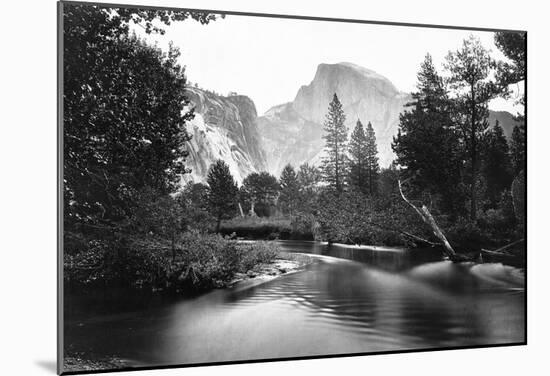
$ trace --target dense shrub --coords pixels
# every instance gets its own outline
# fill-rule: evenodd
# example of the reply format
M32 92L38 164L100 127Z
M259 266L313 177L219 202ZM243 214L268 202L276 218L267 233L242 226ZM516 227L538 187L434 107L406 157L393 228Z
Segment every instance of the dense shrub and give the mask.
M75 255L64 255L64 279L70 284L100 286L146 287L190 292L225 286L239 272L244 273L259 264L273 262L279 250L275 245L264 242L242 243L228 237L191 231L183 234L176 240L176 252L174 258L170 243L162 243L148 239L143 239L124 246L124 241L117 243L91 241L88 249Z
M140 287L157 285L166 280L169 257L163 252L156 250L151 250L151 247L140 247L136 245L132 247L125 246L124 242L102 241L91 241L87 250L74 254L65 254L64 261L64 280L70 284L110 286L135 286Z

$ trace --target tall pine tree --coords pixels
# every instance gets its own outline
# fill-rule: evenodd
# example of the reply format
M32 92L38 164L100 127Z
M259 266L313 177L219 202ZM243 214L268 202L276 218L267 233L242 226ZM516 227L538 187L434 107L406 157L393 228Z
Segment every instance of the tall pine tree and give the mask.
M323 137L325 141L325 148L326 156L322 163L322 170L325 180L331 188L335 189L339 193L344 190L346 171L346 152L347 130L344 124L346 118L339 100L335 92L329 107L324 124L325 135Z
M402 167L402 176L409 180L416 193L428 193L433 197L442 198L439 207L448 213L456 215L463 211L463 198L461 194L461 179L462 159L459 141L457 132L452 121L452 104L448 96L444 81L437 71L429 54L427 54L417 75L417 91L412 94L413 99L407 111L400 115L400 121L397 135L393 141L392 147L397 156L396 163Z
M495 63L479 40L472 35L464 40L461 48L454 52L450 52L447 57L446 68L450 74L449 81L457 97L459 121L464 135L463 140L466 146L469 161L470 209L470 220L475 220L477 216L477 197L481 139L488 126L488 102L499 93L499 89L491 78L494 72Z
M366 148L367 154L368 185L369 189L369 193L372 195L377 191L377 187L378 175L380 171L378 160L378 155L375 132L370 121L367 126L366 136L367 140Z
M369 192L369 169L368 140L363 125L359 119L358 119L355 127L351 135L348 147L349 157L349 169L348 174L350 186L359 191L365 194Z

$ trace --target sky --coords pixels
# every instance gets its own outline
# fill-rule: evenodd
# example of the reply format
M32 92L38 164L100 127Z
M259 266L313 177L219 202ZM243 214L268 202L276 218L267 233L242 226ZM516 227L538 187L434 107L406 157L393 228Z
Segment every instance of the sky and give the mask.
M258 113L262 114L273 106L293 100L300 86L310 84L320 63L351 62L375 71L386 77L402 92L411 92L415 90L417 73L426 53L430 53L438 70L442 73L444 60L449 51L458 49L469 34L475 34L495 59L505 59L494 43L494 33L429 28L286 19L229 15L206 25L190 20L174 23L166 29L165 35L148 35L148 39L166 50L170 41L182 51L181 62L185 67L188 80L204 88L226 95L230 91L249 96L255 103ZM515 114L523 108L514 104L516 97L509 100L495 99L488 106L494 110L505 110ZM515 89L521 91L522 85L516 85Z

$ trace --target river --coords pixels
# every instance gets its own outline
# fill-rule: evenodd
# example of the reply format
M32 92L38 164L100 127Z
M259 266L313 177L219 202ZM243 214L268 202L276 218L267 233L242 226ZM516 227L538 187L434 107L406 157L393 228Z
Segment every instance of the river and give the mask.
M415 250L329 245L304 241L278 241L285 251L312 254L315 260L302 271L281 276L269 281L248 280L228 289L217 290L192 298L169 298L154 294L147 297L129 294L76 297L67 296L65 304L65 346L73 352L82 352L94 357L118 357L133 366L168 365L341 354L524 342L525 323L525 276L523 270L500 264L453 263L428 250Z

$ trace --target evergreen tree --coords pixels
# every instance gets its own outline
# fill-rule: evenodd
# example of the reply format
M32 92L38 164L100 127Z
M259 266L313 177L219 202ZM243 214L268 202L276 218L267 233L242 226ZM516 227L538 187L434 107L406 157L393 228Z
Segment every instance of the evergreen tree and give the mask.
M510 147L510 152L511 160L513 171L513 175L516 176L523 170L525 169L525 158L526 144L525 125L515 126L513 130L512 135Z
M480 158L480 147L481 139L488 126L488 102L498 94L499 90L495 82L491 80L495 65L494 61L478 39L471 35L468 39L464 40L461 49L448 53L446 67L450 74L449 82L457 97L458 120L462 127L463 138L468 156L469 167L470 203L470 220L475 220L477 216L477 198L478 174Z
M367 126L366 138L367 140L366 149L367 159L368 181L369 192L372 196L377 190L377 183L378 175L380 171L378 160L378 154L375 133L370 121Z
M347 130L344 124L345 120L345 115L340 102L335 92L329 107L324 124L325 135L323 137L325 140L325 148L326 156L322 163L322 170L325 181L334 189L338 192L342 192L344 188L344 181L346 174L346 152Z
M216 232L219 232L222 219L230 219L236 214L237 206L237 201L238 187L233 177L230 172L229 167L223 160L218 160L210 166L207 177L208 189L208 204L210 212L216 219Z
M429 53L422 63L417 76L417 91L412 94L413 100L409 105L409 109L400 115L398 134L394 138L392 147L397 156L396 163L402 167L401 172L402 177L410 181L411 188L415 189L417 193L428 193L432 196L441 197L441 208L447 212L456 215L463 211L463 198L461 192L461 180L462 158L458 136L452 121L452 104L448 96L444 82L437 72Z
M502 128L497 120L493 128L488 131L485 137L485 146L483 151L484 157L482 170L486 183L487 198L492 208L494 208L501 197L502 192L506 189L509 189L512 181L510 159L507 140L504 135Z
M282 171L281 176L279 181L280 189L279 203L283 212L283 213L292 215L295 213L297 206L299 202L299 187L298 177L293 167L289 164L287 164Z
M368 148L368 140L363 125L359 119L358 119L355 127L351 135L348 147L349 157L349 169L348 174L350 186L365 194L369 192L370 184L369 176L370 170Z

